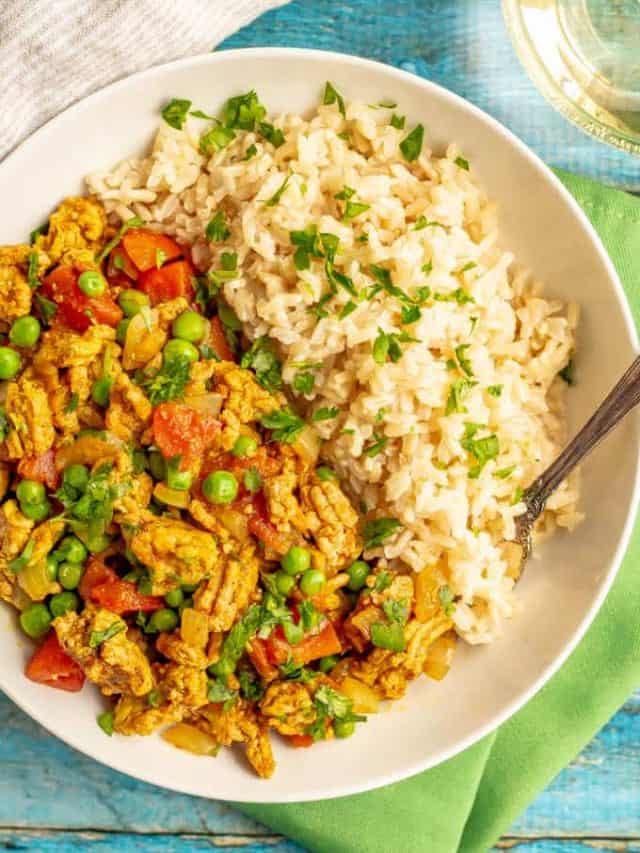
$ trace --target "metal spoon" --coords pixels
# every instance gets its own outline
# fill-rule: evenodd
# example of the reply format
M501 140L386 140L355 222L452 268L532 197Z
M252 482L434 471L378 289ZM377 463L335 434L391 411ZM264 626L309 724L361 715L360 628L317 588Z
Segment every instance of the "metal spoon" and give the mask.
M640 402L640 356L638 356L591 417L555 460L525 491L522 500L526 505L526 510L516 518L516 532L515 543L521 547L520 564L520 572L531 551L531 535L534 524L543 511L549 497L559 485L606 435Z

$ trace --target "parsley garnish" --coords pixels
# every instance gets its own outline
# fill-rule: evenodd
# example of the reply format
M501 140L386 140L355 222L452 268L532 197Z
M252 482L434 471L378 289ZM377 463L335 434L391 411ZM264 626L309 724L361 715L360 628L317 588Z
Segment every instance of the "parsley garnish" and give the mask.
M447 617L451 618L455 610L454 596L448 585L445 585L439 588L438 595L440 602Z
M462 169L468 171L469 169L469 162L464 158L460 156L459 156L455 159L454 163Z
M469 472L469 478L473 479L477 479L487 462L497 457L499 453L499 442L495 433L480 439L475 439L475 435L481 427L479 424L465 423L465 435L461 442L462 447L475 457L477 464Z
M353 300L349 300L343 307L339 315L340 320L344 319L356 310L357 304Z
M323 258L322 247L318 236L317 227L314 225L310 225L305 230L291 231L290 236L291 243L297 247L294 256L294 264L297 270L301 270L308 269L310 265L310 257L319 258Z
M121 621L113 622L109 627L101 631L92 631L89 638L89 647L93 649L97 648L103 643L111 639L122 632L126 630L126 624Z
M184 395L185 386L189 382L190 374L190 362L188 358L181 357L162 364L160 368L150 376L142 375L138 382L145 392L152 406L180 398Z
M467 411L462 402L463 398L477 383L464 378L462 378L454 381L450 387L449 394L446 405L445 414L449 415L453 413L463 413Z
M271 197L264 202L265 206L270 207L276 206L280 201L282 196L286 189L291 178L290 174L285 177L285 178L281 185Z
M396 114L394 113L391 117L390 123L392 127L398 130L404 129L405 125L405 116Z
M388 437L382 435L374 431L373 434L373 442L365 447L363 450L363 455L369 457L375 457L385 448L389 441Z
M205 232L206 238L210 241L224 241L230 236L230 232L226 225L224 212L220 210L215 215L210 221L206 227Z
M243 483L248 492L254 494L259 491L262 486L262 480L258 469L254 466L253 466L244 472Z
M266 114L266 109L261 103L255 91L251 90L245 94L233 97L227 100L222 110L221 117L222 124L230 128L236 128L249 131L254 130L257 122L261 122Z
M329 105L337 103L339 111L343 117L346 117L346 113L344 100L331 83L327 80L325 87L323 101L323 105Z
M272 431L272 436L273 440L287 443L291 443L295 442L299 434L305 425L303 420L290 409L285 407L284 409L274 411L261 417L260 422L262 426Z
M562 379L570 386L574 385L575 381L574 364L573 357L570 357L566 365L563 369L559 371L558 375Z
M217 124L200 137L199 147L200 151L204 156L208 155L213 151L219 151L228 146L234 140L236 135L233 129Z
M385 518L379 518L365 523L363 531L364 539L364 548L369 549L374 548L379 546L397 530L401 525L397 519L390 517Z
M401 308L401 323L404 325L408 325L417 322L422 316L420 308L416 305L403 305Z
M225 712L229 710L234 705L238 698L238 691L232 689L228 687L220 680L217 679L209 682L207 695L208 701L215 704L222 704Z
M362 203L347 201L342 217L342 222L345 223L356 217L370 208L370 205Z
M286 141L282 130L273 126L275 125L265 122L260 122L258 129L261 135L276 148L280 147Z
M339 415L339 409L336 407L321 407L314 412L311 418L311 422L317 422L334 419Z
M239 682L241 695L247 700L256 702L260 700L264 693L264 687L258 678L248 669L243 669L236 674Z
M299 393L306 394L310 394L314 387L316 379L313 373L306 371L298 371L294 377L292 384L293 389Z
M247 161L257 154L257 148L255 144L252 144L246 149L244 157L242 159L243 161Z
M165 122L174 129L181 130L184 124L192 104L191 100L181 99L171 99L161 111L161 115Z
M316 712L316 721L309 726L307 730L314 740L320 740L326 738L327 720L337 720L357 722L364 722L367 718L363 715L354 714L352 710L353 704L350 698L332 688L328 685L322 684L316 691L314 695L314 704Z
M421 151L424 137L424 128L422 124L418 124L404 139L400 144L400 149L405 160L411 162L417 159Z
M257 633L263 619L263 607L255 604L247 609L241 619L235 623L225 638L222 647L219 660L220 670L233 671L238 661L244 652L246 644Z
M9 562L8 567L11 571L17 574L28 564L33 554L35 546L35 540L30 538L20 555Z
M40 286L40 282L38 278L38 264L39 260L37 251L31 251L28 256L28 284L31 289L35 289Z
M273 341L267 336L262 336L255 340L251 347L242 357L240 365L243 369L251 368L255 373L257 382L269 392L282 388L281 363L276 353Z
M409 335L405 332L395 333L386 333L379 327L377 336L374 342L372 350L374 361L378 364L384 364L388 359L395 363L404 355L399 343L410 342L419 342L419 340Z
M103 261L109 254L120 242L125 233L131 228L141 226L143 223L141 218L136 215L123 223L114 237L106 244L102 250L96 257L96 261L99 263Z

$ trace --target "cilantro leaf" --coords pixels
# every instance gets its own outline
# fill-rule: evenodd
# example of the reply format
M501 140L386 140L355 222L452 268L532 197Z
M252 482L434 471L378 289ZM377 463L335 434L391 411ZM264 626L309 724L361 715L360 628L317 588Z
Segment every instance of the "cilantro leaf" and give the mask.
M499 453L499 442L498 437L494 434L475 440L475 435L480 426L476 424L471 424L467 423L465 426L465 435L461 442L462 447L474 456L478 464L469 470L469 477L472 479L477 479L487 462L497 457Z
M574 364L573 357L570 357L569 360L563 369L559 371L558 376L570 386L575 385L575 368Z
M298 371L295 375L292 384L292 388L299 393L306 394L310 394L313 390L316 379L315 375L309 371Z
M371 625L370 632L373 645L380 648L394 652L402 652L406 647L406 641L403 626L398 622L394 622L387 624L380 622L376 622Z
M314 412L311 418L311 422L317 422L334 419L339 415L340 411L337 407L321 407Z
M227 711L234 705L238 698L238 691L228 687L220 680L216 679L209 683L207 695L208 701L212 703L219 703L223 704L223 711Z
M190 360L186 357L179 357L165 363L151 375L141 374L138 383L145 392L152 406L180 398L184 395L184 391L190 377Z
M366 522L363 529L364 541L364 548L367 549L378 547L398 529L401 525L399 521L395 518L389 517L383 517Z
M28 256L28 283L30 288L34 290L40 286L40 282L38 278L38 269L39 257L37 251L31 251Z
M224 241L230 236L230 232L226 225L224 212L220 209L206 226L205 233L207 240L212 241Z
M391 117L390 123L392 127L398 130L404 129L406 120L405 116L394 113Z
M465 355L466 350L469 348L470 344L464 344L455 348L455 355L461 370L469 377L473 377L474 375L470 360Z
M188 113L192 105L192 101L185 99L173 99L165 105L161 111L161 115L165 122L174 129L181 130L185 122Z
M230 144L236 137L235 131L231 128L216 124L208 131L201 136L199 144L199 149L202 154L207 156L214 152L222 150Z
M261 417L260 422L262 426L272 431L272 436L273 440L287 443L294 443L305 425L304 421L290 409L287 407L280 410L276 410Z
M462 169L468 171L469 169L469 163L466 159L461 156L457 156L454 162L457 166Z
M98 263L102 262L119 243L126 232L131 228L140 226L144 223L141 218L136 215L123 223L116 234L104 247L100 253L96 256L96 260Z
M280 186L272 196L268 199L264 201L265 207L271 207L276 206L279 202L288 185L291 178L291 173L285 177L285 178Z
M497 385L492 385L487 387L487 392L492 396L497 398L501 396L503 389L503 385L499 384Z
M363 450L363 455L369 457L374 457L381 453L388 443L389 438L374 431L372 443L368 444Z
M69 401L64 409L64 413L68 414L72 413L77 410L79 403L79 397L78 393L74 392L70 395Z
M445 585L439 588L438 595L440 602L442 605L445 615L450 618L453 614L455 610L454 595L448 585Z
M346 117L345 103L342 97L330 82L327 80L325 87L323 99L323 104L326 105L337 103L339 111L343 117Z
M283 131L272 124L264 122L260 122L258 128L261 135L276 148L277 148L284 144L285 140Z
M275 391L282 387L281 363L275 351L275 343L266 335L255 340L250 348L242 357L240 366L245 369L249 368L254 371L259 384L268 391Z
M255 129L256 123L260 123L266 115L266 109L261 103L255 91L251 90L245 94L233 97L227 100L223 108L220 116L222 124L229 128L236 128L250 131Z
M477 383L466 378L462 378L454 381L451 386L446 404L445 414L450 415L453 413L463 413L467 411L462 402L464 397Z
M386 616L390 622L402 625L407 623L409 615L409 605L407 599L399 600L388 598L382 604L382 608Z
M33 554L35 546L35 539L30 538L26 544L21 554L9 562L8 567L11 571L17 574L28 564Z
M243 161L247 161L257 154L257 148L255 144L252 144L246 149L245 154L242 159Z
M244 472L243 483L248 492L254 494L258 492L262 486L262 479L258 470L255 466L253 466Z
M424 128L422 124L418 124L414 128L404 139L400 144L400 150L405 160L412 162L417 159L420 154L422 148L424 137Z
M89 647L93 649L97 648L103 643L111 639L126 630L126 624L120 620L113 623L105 629L101 631L91 631L89 639Z
M362 203L347 201L342 217L342 222L346 223L356 217L370 208L370 205Z
M248 669L242 669L236 674L239 682L241 695L247 700L256 702L260 700L264 694L264 687L259 679Z

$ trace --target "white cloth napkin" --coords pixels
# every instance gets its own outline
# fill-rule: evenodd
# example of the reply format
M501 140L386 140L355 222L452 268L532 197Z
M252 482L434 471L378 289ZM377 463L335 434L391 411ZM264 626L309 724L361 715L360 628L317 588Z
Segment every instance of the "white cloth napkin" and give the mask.
M209 52L220 41L270 8L283 4L287 0L0 0L0 77L3 93L3 108L0 120L0 160L31 132L71 103L109 83L136 71L181 57Z

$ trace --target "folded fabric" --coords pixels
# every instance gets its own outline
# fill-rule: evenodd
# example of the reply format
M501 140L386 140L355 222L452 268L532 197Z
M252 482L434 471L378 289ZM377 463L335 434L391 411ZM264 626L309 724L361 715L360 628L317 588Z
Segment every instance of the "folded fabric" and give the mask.
M0 132L0 160L29 133L73 102L113 81L145 68L185 56L209 52L213 46L267 10L281 4L287 0L1 0L0 7L0 74L5 94Z
M501 728L455 758L431 770L397 784L360 795L314 803L278 805L240 805L239 809L312 850L336 853L377 853L425 851L432 853L477 853L490 849L537 794L581 750L640 682L640 524L636 524L629 550L606 602L578 648L539 694ZM617 269L637 321L640 317L640 200L586 179L560 172L560 178L589 216Z

